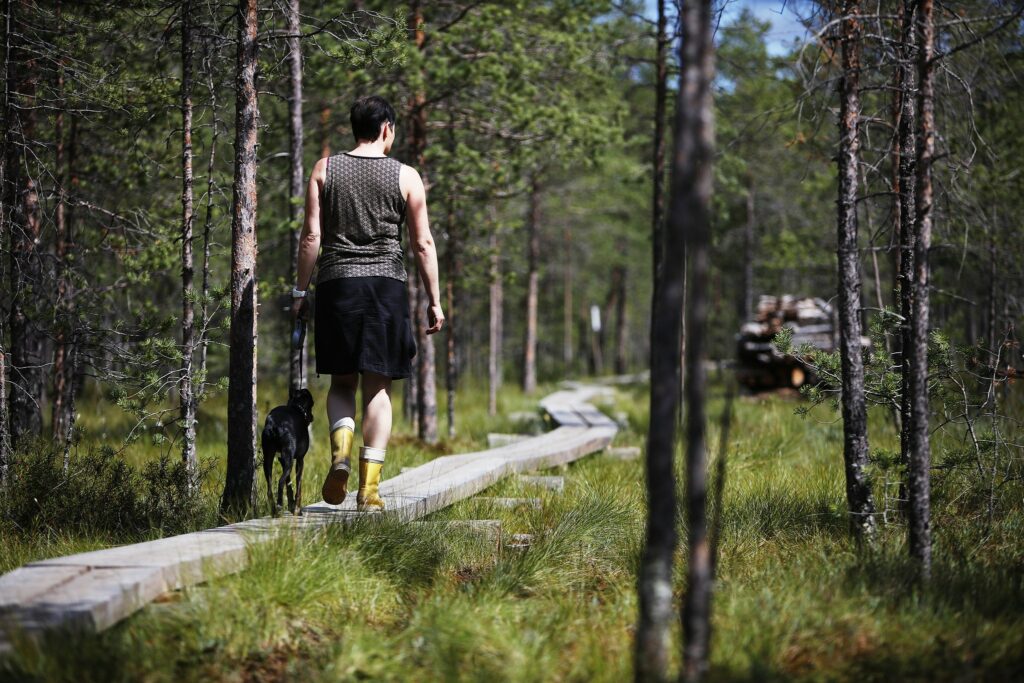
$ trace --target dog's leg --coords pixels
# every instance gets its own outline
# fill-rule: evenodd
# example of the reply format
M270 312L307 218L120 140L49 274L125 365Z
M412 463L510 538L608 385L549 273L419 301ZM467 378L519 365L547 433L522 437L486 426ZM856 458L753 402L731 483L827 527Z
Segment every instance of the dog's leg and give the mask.
M296 503L293 513L296 515L302 515L302 482L304 458L296 458Z
M271 515L277 517L277 510L274 499L271 480L272 476L273 464L275 455L269 447L265 446L263 450L263 467L267 488L267 492Z
M286 482L289 478L289 473L287 469L285 469L278 481L277 492L277 507L283 507L283 502L284 490Z
M282 505L282 493L283 489L287 489L288 506L286 509L290 511L294 509L294 496L291 479L293 457L287 445L281 451L280 457L283 473L279 485L278 504Z

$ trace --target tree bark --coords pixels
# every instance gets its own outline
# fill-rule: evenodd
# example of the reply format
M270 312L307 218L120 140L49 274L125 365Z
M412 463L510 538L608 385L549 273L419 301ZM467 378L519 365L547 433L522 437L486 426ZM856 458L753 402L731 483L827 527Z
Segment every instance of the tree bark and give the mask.
M403 393L403 414L407 421L413 426L418 428L419 420L419 393L418 389L419 379L419 357L414 360L413 371L404 384ZM414 330L418 332L419 293L420 289L417 283L417 276L413 251L410 243L405 260L410 264L407 274L407 282L406 286L410 309L410 317ZM419 334L415 337L419 346ZM420 351L418 347L417 352L418 356Z
M204 220L203 237L202 303L201 308L203 331L200 343L198 383L199 395L205 393L204 385L207 377L207 362L209 335L206 330L210 323L208 307L210 284L211 236L213 217L214 174L216 150L220 131L220 120L217 113L217 99L210 54L206 53L204 57L207 64L207 85L210 97L210 105L213 117L213 126L207 170L207 200Z
M457 343L456 325L461 314L457 299L456 284L461 278L461 261L459 253L460 248L454 196L449 192L446 220L447 228L447 239L446 260L448 275L446 279L447 336L446 353L447 435L450 440L456 436L456 418L455 403L458 372Z
M257 251L256 219L257 199L256 177L257 161L256 155L258 108L255 74L257 62L257 0L240 0L238 18L236 84L236 129L233 195L230 350L228 402L228 457L226 479L221 504L222 513L241 517L256 506L255 474L256 457L257 319L256 259Z
M287 11L289 75L290 84L289 109L290 133L290 190L289 217L293 227L291 239L290 280L296 283L298 251L303 219L304 176L303 153L303 125L302 112L303 96L302 73L302 53L299 35L300 29L300 0L289 0ZM291 395L307 386L307 373L303 363L308 357L308 335L303 335L301 346L290 349L289 384Z
M415 278L418 302L415 309L415 322L418 350L416 360L417 381L416 392L417 431L420 439L431 444L436 443L438 438L436 383L436 354L433 337L425 332L428 328L426 317L427 296L419 277ZM426 93L421 89L417 89L411 98L409 147L410 153L415 160L425 184L429 191L429 185L425 154L427 139ZM424 17L421 0L413 0L410 7L410 25L417 50L421 52L425 49Z
M667 54L669 43L667 36L667 20L665 0L658 0L657 15L655 71L655 118L653 160L652 234L653 238L653 265L656 272L661 262L661 241L663 233L664 218L665 144L665 125L667 102Z
M919 112L916 169L914 271L914 298L912 310L910 357L910 385L911 405L909 483L910 504L909 543L911 557L917 562L922 579L929 579L931 571L929 401L927 386L928 381L929 257L933 218L933 194L931 168L934 156L935 135L933 61L934 51L933 0L920 0L917 10L918 82L917 108Z
M714 46L712 36L712 1L686 4L682 17L683 37L680 59L683 68L677 117L675 170L669 234L680 231L685 237L685 248L690 261L690 284L686 293L685 397L687 406L686 487L686 505L688 537L687 585L682 616L684 640L683 655L683 679L698 682L707 673L711 638L712 557L708 538L706 500L707 484L705 367L710 233L713 172L714 123L712 85L714 77Z
M909 466L910 454L910 372L911 322L913 302L915 195L916 154L915 149L915 104L912 94L914 87L914 71L911 64L915 47L914 12L914 0L904 0L901 9L901 37L897 47L898 61L898 90L899 104L897 128L898 140L898 172L897 205L899 225L899 267L897 281L897 290L901 316L899 346L901 378L900 433L901 459L905 467ZM905 484L901 484L900 501L906 500L907 493Z
M860 0L845 0L842 10L844 17L841 23L842 63L843 73L839 83L840 102L838 172L839 178L837 254L838 258L840 344L842 383L842 410L844 437L844 460L851 533L858 539L872 535L875 529L874 508L869 481L865 469L868 463L867 413L866 407L860 313L861 305L861 280L859 266L857 204L859 152L860 144L858 128L860 113L859 80L861 40Z
M492 223L492 227L490 239L490 266L489 341L488 373L489 379L489 394L488 409L489 415L493 416L497 414L497 394L502 384L503 308L503 286L497 226Z
M655 186L652 237L653 284L650 337L650 411L645 468L648 509L645 545L638 574L638 617L634 647L635 679L639 682L668 681L670 630L675 610L673 595L673 558L678 542L676 528L676 499L674 461L680 374L678 340L681 332L683 297L682 268L677 267L685 257L684 237L676 222L666 231L659 204L664 193L658 191L663 174L658 165L664 163L663 131L664 93L659 82L660 108L656 115L654 164ZM665 0L658 0L658 21L659 79L663 78L665 15ZM672 268L661 268L662 260L673 264ZM682 138L676 135L677 158ZM677 112L677 131L682 111L681 107ZM680 199L673 194L674 205Z
M535 175L531 180L527 220L528 254L528 269L526 303L526 321L523 358L523 392L529 394L536 391L537 379L536 360L538 325L538 303L539 285L538 266L540 254L539 224L540 216L540 183Z
M35 121L35 91L38 76L34 59L15 40L17 21L9 7L8 18L10 32L9 62L7 68L9 99L15 100L14 93L19 93L18 102L8 102L8 132L5 144L7 158L5 164L7 197L6 203L10 217L7 223L10 235L11 285L10 320L10 382L12 386L8 405L11 440L15 447L23 437L40 435L42 430L41 406L43 401L42 338L37 326L37 309L42 295L41 266L38 248L41 227L37 185L31 174L26 152L28 142L33 138Z
M753 267L756 224L754 178L752 173L747 175L746 202L746 220L744 225L742 290L739 311L740 323L750 320L753 315Z
M68 274L71 267L71 259L69 255L73 241L70 228L71 220L66 201L67 187L72 171L74 147L73 136L65 149L65 137L64 124L66 102L64 98L64 60L62 57L58 66L57 88L60 105L55 115L54 128L57 201L55 212L55 260L58 271L57 284L55 344L53 360L53 382L54 392L51 414L52 437L55 442L66 444L70 441L74 418L74 388L73 361L71 357L75 352L69 340L75 336L74 307L74 294ZM62 3L58 1L55 10L57 24L61 27ZM71 136L76 131L72 121ZM67 462L65 458L65 473L67 469Z
M11 138L10 124L12 113L10 102L11 78L10 67L12 37L11 32L12 11L11 0L4 0L3 6L4 40L3 46L4 54L2 79L3 95L2 107L3 117L2 139L5 146L4 154L0 154L0 251L13 248L9 245L11 238L11 223L8 218L14 194L11 190L8 162L10 158ZM0 315L0 490L6 487L12 451L9 417L7 376L9 360L6 342L5 320Z
M616 298L615 318L616 320L614 354L614 371L620 375L626 373L627 321L626 295L627 289L627 270L623 265L618 268L620 272L617 279L618 291Z
M564 259L563 282L563 360L566 376L571 375L574 360L573 319L573 275L572 252L572 236L571 225L567 222L563 230Z
M193 85L192 72L193 50L191 27L192 0L184 0L182 8L181 44L182 74L181 93L183 125L182 136L182 159L183 181L182 204L182 365L179 387L180 414L182 421L182 460L188 473L190 485L195 486L198 468L196 449L196 421L197 405L194 393L194 307L195 297L194 284L193 229L194 220L193 203L192 95Z

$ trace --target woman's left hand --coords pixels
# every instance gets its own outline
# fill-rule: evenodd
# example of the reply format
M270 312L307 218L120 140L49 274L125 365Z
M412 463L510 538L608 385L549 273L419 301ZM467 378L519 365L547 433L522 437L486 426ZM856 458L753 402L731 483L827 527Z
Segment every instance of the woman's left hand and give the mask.
M293 298L291 309L291 314L293 322L298 318L305 319L308 306L307 306L307 297L302 297L298 298Z

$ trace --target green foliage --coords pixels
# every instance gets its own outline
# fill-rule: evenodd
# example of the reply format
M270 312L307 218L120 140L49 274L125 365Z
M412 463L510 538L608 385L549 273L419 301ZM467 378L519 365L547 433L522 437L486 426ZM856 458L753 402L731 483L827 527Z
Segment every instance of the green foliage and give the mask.
M63 468L63 449L55 446L52 441L40 439L16 450L11 462L6 492L0 500L0 528L5 533L28 536L67 533L90 536L101 535L119 541L182 533L200 528L212 521L209 509L196 487L191 487L186 469L180 461L172 462L165 456L137 469L107 446L91 446L84 453L75 448L70 450L67 471ZM198 474L197 482L201 484L213 465L206 461Z

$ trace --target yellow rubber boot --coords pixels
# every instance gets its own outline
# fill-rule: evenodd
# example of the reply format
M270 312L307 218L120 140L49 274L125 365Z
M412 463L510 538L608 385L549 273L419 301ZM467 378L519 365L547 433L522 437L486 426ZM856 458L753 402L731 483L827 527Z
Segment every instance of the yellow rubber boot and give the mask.
M385 449L362 446L360 450L359 465L359 486L357 496L357 510L362 511L380 511L384 509L384 502L379 494L380 477L384 461Z
M330 435L332 459L330 468L322 488L322 494L325 502L334 505L342 503L346 496L348 481L351 469L350 462L350 456L354 440L354 420L350 417L345 417L337 421L332 427Z

